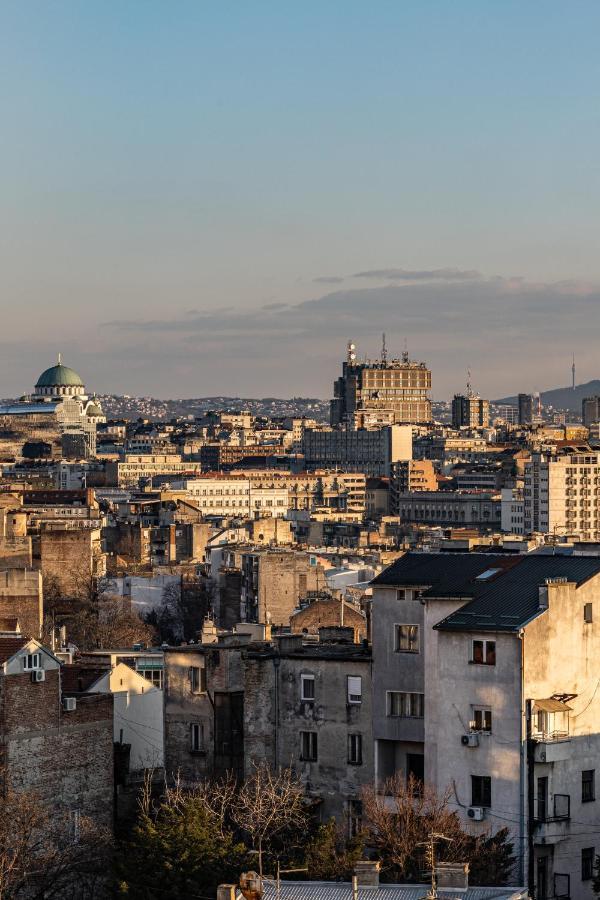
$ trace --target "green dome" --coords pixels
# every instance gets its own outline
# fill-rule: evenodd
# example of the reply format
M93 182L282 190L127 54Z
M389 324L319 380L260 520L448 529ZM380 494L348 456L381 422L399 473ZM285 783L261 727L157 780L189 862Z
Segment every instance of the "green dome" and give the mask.
M61 386L59 387L84 387L82 379L74 370L60 363L44 371L39 378L36 384L36 388Z
M91 403L86 410L86 415L91 416L101 416L103 415L102 411L97 404Z

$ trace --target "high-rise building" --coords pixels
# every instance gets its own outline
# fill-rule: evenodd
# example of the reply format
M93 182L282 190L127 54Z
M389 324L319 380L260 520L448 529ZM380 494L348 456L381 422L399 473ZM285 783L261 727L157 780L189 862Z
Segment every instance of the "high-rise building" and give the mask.
M582 421L585 426L600 422L600 396L592 396L594 397L585 398L582 402Z
M520 425L528 425L539 424L541 421L541 399L539 393L532 394L520 393L518 396L518 420Z
M334 398L331 402L330 420L332 425L344 424L356 427L375 427L383 425L429 423L432 418L430 394L431 384L431 372L424 363L410 360L406 351L400 359L388 359L384 341L380 360L358 360L356 356L356 346L349 342L341 376L334 383Z
M468 427L473 428L489 427L489 401L483 399L478 395L468 391L465 395L459 394L454 395L452 406L452 423L454 428Z

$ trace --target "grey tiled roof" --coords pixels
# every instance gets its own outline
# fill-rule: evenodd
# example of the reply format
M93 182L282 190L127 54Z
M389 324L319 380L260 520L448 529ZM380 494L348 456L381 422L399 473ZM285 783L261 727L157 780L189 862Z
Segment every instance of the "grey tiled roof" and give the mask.
M476 577L490 569L508 569L520 564L524 557L507 554L477 553L424 553L410 552L397 560L371 582L375 586L430 586L423 596L448 597L462 597L475 596L483 587Z
M517 565L491 582L471 601L444 619L435 626L438 630L517 631L541 612L539 602L539 588L549 578L563 578L579 586L600 572L600 557L580 557L556 555L529 555L523 557Z

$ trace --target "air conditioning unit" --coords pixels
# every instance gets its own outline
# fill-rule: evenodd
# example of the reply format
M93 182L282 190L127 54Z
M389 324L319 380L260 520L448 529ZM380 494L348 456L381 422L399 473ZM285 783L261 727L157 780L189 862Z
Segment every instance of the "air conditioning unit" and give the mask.
M472 732L468 734L462 735L461 740L462 745L468 747L475 747L479 746L479 734L476 732Z
M468 807L467 814L469 818L475 821L483 821L485 814L485 810L481 807Z
M63 707L64 711L68 712L76 710L76 706L77 702L75 697L64 697L62 703L63 701Z
M42 668L38 670L31 671L31 681L34 683L40 683L45 681L45 672Z

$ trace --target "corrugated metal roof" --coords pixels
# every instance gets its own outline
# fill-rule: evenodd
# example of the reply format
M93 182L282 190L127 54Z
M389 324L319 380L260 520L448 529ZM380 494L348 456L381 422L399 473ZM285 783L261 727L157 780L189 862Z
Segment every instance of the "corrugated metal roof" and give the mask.
M350 883L327 882L291 882L281 881L278 895L276 882L264 878L263 883L265 900L275 900L279 896L280 900L352 900L352 887ZM424 884L406 885L380 884L379 888L359 886L358 891L359 900L366 898L381 900L422 900L431 886ZM464 900L516 900L527 896L526 888L514 887L479 887L473 886L464 891L446 891L438 889L439 898L464 898ZM239 899L243 900L242 895L238 894Z
M473 600L437 624L435 628L442 630L469 631L502 631L509 632L518 630L540 613L539 589L547 579L562 578L579 586L600 572L600 557L588 557L529 555L522 557L518 565L507 571L485 587Z

